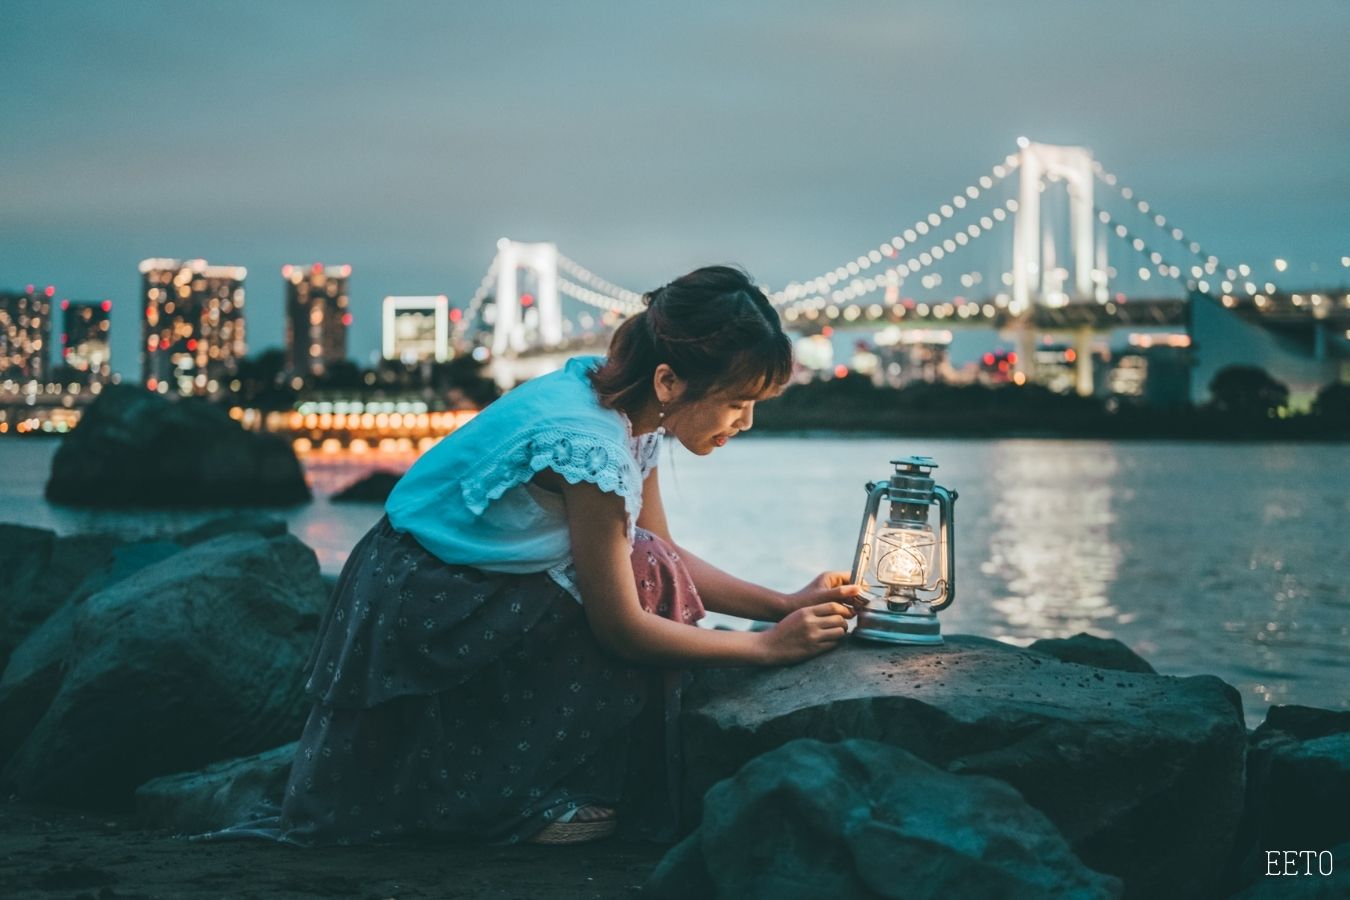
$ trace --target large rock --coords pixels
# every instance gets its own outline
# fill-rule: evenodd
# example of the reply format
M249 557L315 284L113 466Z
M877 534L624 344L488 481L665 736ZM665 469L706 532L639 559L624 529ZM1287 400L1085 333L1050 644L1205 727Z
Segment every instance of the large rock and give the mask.
M831 741L863 737L898 746L947 771L989 775L1008 782L1057 826L1087 866L1123 878L1130 897L1199 896L1213 891L1223 871L1242 809L1246 735L1238 692L1214 677L1178 678L1103 670L1060 661L983 638L958 635L935 647L889 647L853 642L798 666L766 670L726 670L710 673L689 697L683 719L687 809L696 814L702 792L752 758L802 736Z
M152 565L90 597L76 610L67 662L56 696L0 775L0 781L22 797L77 805L114 806L129 804L133 789L154 776L196 769L212 761L253 753L295 738L306 714L302 670L326 596L314 552L289 535L268 540L252 534L229 534L200 544Z
M1086 633L1080 633L1068 638L1053 638L1036 640L1027 649L1048 655L1065 662L1072 662L1104 669L1129 672L1156 674L1155 670L1150 664L1119 640L1095 637Z
M146 567L176 554L181 549L176 543L148 541L114 547L101 564L88 573L67 599L15 648L0 676L0 720L5 726L0 732L0 769L4 766L40 720L59 689L74 637L74 631L80 607L89 597Z
M892 897L913 900L924 898L1114 898L1122 894L1119 880L1089 870L1078 860L1052 823L1006 784L993 778L951 775L898 748L871 741L852 740L833 744L798 739L751 761L732 778L718 783L707 793L701 827L669 852L652 876L647 889L660 898L733 897L742 900L802 900Z
M110 551L123 541L117 536L96 534L59 537L52 531L11 524L0 524L0 672L4 668L9 656L22 640L52 614L86 575L104 563Z
M65 437L54 459L45 495L51 502L80 506L125 506L176 507L248 505L279 506L309 501L311 496L300 465L290 445L280 436L246 431L219 408L199 399L171 401L135 386L110 386L86 409L77 428Z
M135 792L136 813L143 824L150 827L171 829L179 833L200 833L222 829L241 822L274 804L282 796L298 741L251 756L215 763L202 770L159 777L140 786Z
M1248 755L1247 807L1229 886L1234 888L1266 877L1267 850L1324 850L1350 840L1350 712L1278 705L1271 708L1264 723L1252 734Z

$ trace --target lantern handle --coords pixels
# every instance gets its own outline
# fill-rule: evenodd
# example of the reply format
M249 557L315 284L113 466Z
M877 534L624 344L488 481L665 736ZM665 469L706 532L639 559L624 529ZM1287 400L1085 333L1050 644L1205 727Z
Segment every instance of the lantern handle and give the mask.
M889 489L889 481L867 482L868 499L866 504L852 568L850 584L861 584L869 562L872 546L872 540L880 501Z
M934 499L938 506L940 519L939 536L941 574L939 595L930 602L933 612L940 611L951 605L955 598L955 566L953 533L954 525L954 505L959 493L936 484L933 489Z

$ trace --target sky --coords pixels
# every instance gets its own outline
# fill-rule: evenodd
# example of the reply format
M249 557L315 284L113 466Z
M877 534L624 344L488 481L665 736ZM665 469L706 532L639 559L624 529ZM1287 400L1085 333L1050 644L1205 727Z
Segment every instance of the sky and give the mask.
M1342 0L1105 3L1088 0L937 2L465 2L88 2L0 0L0 32L7 52L0 92L0 290L55 284L58 298L114 300L114 369L137 373L139 260L149 257L197 258L246 268L250 352L282 342L283 264L351 264L351 354L364 362L379 345L379 305L384 295L442 293L462 305L478 286L500 237L555 242L563 253L613 282L643 291L701 264L733 261L771 287L818 275L870 250L944 203L1016 149L1017 138L1090 147L1096 159L1229 266L1246 260L1261 279L1275 277L1274 258L1289 260L1281 286L1331 286L1350 281L1340 258L1350 253L1350 79L1343 60L1350 5Z

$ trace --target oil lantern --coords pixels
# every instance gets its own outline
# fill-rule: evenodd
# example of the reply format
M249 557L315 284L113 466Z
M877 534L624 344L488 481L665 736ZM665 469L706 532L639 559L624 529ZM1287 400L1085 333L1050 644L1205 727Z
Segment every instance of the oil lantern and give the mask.
M890 461L895 468L888 480L866 484L868 495L851 574L853 583L863 584L867 607L859 612L854 634L857 638L899 644L938 644L943 641L936 613L950 605L955 597L953 515L957 492L936 484L930 473L938 466L930 456L912 456ZM937 534L929 522L929 513L935 503L940 511ZM881 500L888 502L886 519L879 523Z

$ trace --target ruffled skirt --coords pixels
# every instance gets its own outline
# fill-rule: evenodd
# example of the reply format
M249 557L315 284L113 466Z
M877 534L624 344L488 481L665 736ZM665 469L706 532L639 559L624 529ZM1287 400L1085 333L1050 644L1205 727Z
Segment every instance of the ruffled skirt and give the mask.
M215 836L261 836L302 844L352 844L414 834L506 842L522 841L571 808L588 803L619 807L621 835L672 840L678 820L679 743L677 729L683 674L631 664L604 652L591 633L581 604L545 574L510 575L443 563L383 518L352 551L319 632L306 689L314 699L277 815L235 827ZM632 554L634 576L645 611L691 625L704 615L698 594L674 547L639 529Z

